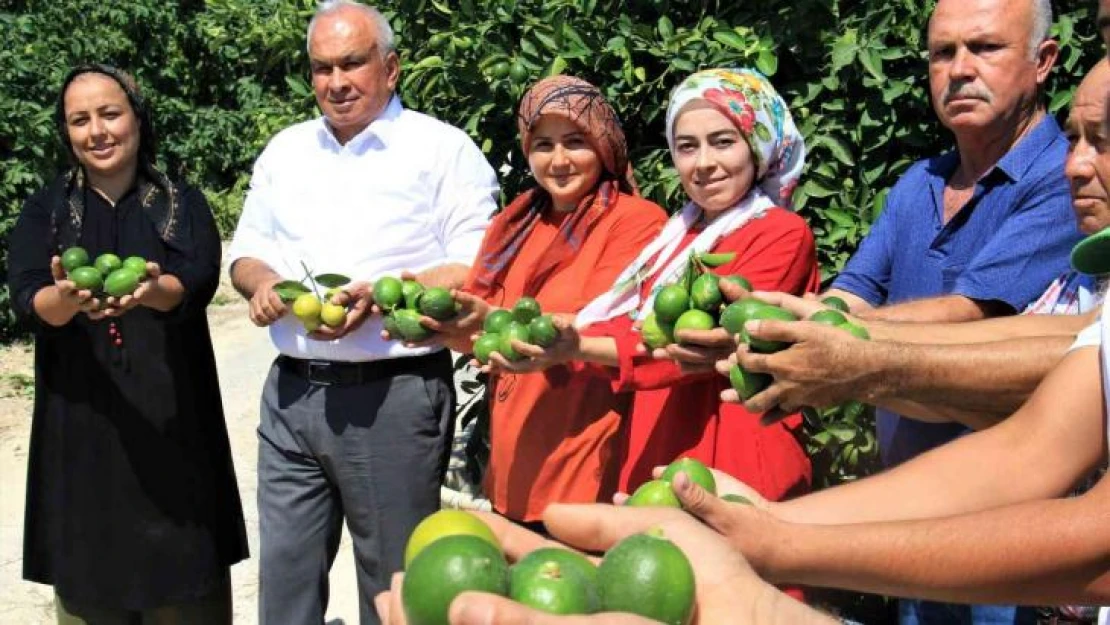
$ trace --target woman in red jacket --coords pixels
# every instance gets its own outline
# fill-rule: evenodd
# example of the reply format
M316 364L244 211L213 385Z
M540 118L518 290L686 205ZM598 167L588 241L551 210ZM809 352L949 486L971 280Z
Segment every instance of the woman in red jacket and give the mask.
M548 351L520 344L530 360L512 363L495 356L497 368L522 371L544 368L558 362L573 361L580 374L606 375L615 391L635 391L632 412L623 425L619 488L629 492L651 478L652 468L687 455L741 479L774 501L808 489L811 476L810 462L794 433L802 421L797 414L766 428L741 405L721 403L719 394L729 382L712 372L684 376L674 361L653 359L643 345L638 322L651 313L655 292L680 280L691 254L702 252L735 252L734 260L716 269L719 274L742 274L758 289L800 294L817 289L819 278L813 234L802 219L790 210L790 197L804 164L804 143L782 99L763 76L751 70L705 70L689 77L673 91L667 114L667 140L689 202L666 224L661 234L623 271L612 288L580 312L573 327L563 324L560 341Z

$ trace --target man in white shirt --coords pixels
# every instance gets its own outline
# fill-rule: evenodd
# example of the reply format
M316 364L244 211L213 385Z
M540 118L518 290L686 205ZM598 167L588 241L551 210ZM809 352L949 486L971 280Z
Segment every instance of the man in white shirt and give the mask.
M433 347L411 348L381 339L381 318L370 314L370 280L411 270L425 286L459 287L475 256L496 201L497 178L480 151L462 131L403 107L394 92L401 69L388 23L377 10L346 0L321 3L307 31L313 85L322 117L287 128L273 138L255 164L250 190L229 252L233 284L250 302L251 321L267 328L280 353L264 384L259 431L260 617L261 623L322 624L327 602L327 579L345 517L355 546L362 624L378 622L371 601L402 565L405 542L414 525L436 509L453 426L453 390L449 352ZM357 280L339 300L354 300L346 325L307 332L273 290L277 282L305 278L302 262L315 275L338 272Z

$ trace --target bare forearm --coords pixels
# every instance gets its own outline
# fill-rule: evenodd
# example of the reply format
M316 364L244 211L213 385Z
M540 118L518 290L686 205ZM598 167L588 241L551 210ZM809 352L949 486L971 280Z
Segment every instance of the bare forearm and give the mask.
M1037 501L954 517L916 521L838 526L807 526L791 532L791 548L783 551L782 568L767 572L774 581L843 588L858 591L963 603L1000 603L1045 604L1064 603L1101 604L1110 599L1110 528L1105 503L1094 505L1086 498Z
M891 470L860 481L770 506L777 517L794 522L816 524L837 524L919 519L972 512L1030 500L1061 496L1103 459L1106 454L1097 348L1087 348L1072 352L1054 369L1017 413L994 427L952 441ZM1051 462L1040 463L1036 471L1028 470L1030 458L1052 458Z
M860 311L858 314L861 318L901 322L963 322L977 320L1005 313L1005 308L995 304L972 300L962 296L953 295L906 302Z
M1077 315L1018 315L958 323L906 323L871 320L865 322L873 340L931 344L965 344L1000 341L1010 339L1049 336L1074 338L1082 329L1094 322L1095 318L1090 314Z
M959 423L976 430L981 430L996 424L1011 414L1014 410L1000 411L987 411L966 409L907 400L892 399L878 402L877 406L911 419L927 423Z
M417 281L427 287L441 287L449 289L454 289L461 288L469 271L469 267L465 265L456 263L452 263L435 267L424 271L417 274Z
M982 420L985 416L996 415L1001 418L1015 411L1065 354L1073 339L1068 337L1040 337L967 345L890 345L882 351L887 360L884 379L889 381L870 398L877 405L896 410L901 409L900 401L943 408L955 420L977 428L993 424L997 419Z
M264 262L253 258L240 258L232 265L230 273L233 286L243 297L249 300L260 287L267 284L271 284L281 281L282 277Z
M613 367L618 367L620 364L616 341L609 337L582 337L578 347L571 359Z
M875 308L864 299L850 292L839 289L830 289L819 296L822 298L833 296L837 297L844 301L852 312L857 314L863 311Z

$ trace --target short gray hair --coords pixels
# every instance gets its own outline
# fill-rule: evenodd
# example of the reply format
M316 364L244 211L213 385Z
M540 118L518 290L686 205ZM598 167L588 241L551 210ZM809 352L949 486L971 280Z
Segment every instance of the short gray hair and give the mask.
M394 33L388 21L376 7L366 5L354 0L324 0L319 3L315 12L308 25L306 33L306 50L311 53L311 40L318 18L348 8L352 8L361 12L371 19L377 31L377 42L382 58L386 57L389 53L395 51L394 42Z
M1053 12L1050 0L1033 0L1033 8L1032 23L1028 49L1030 57L1035 57L1037 50L1041 43L1049 39L1051 29L1053 22Z

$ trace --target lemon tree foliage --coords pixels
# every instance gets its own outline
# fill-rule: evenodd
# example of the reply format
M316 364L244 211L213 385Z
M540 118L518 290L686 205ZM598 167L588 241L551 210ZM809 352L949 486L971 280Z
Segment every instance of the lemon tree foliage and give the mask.
M810 148L807 172L795 199L815 232L824 276L831 277L842 267L881 209L887 190L912 161L948 148L952 138L935 121L928 98L924 46L926 20L933 3L908 0L764 0L760 2L640 0L392 0L379 3L395 27L404 68L400 90L406 104L466 129L502 175L502 195L510 199L530 182L517 142L514 108L532 81L559 72L581 76L600 86L623 120L641 191L672 212L683 204L682 190L666 150L663 129L668 91L691 71L712 66L750 66L768 75L789 103ZM134 72L154 108L164 167L205 190L224 236L229 235L238 216L254 157L280 128L315 115L303 31L315 3L311 0L102 1L96 0L13 0L0 9L0 211L0 235L7 237L24 199L51 177L64 162L51 120L54 92L68 67L84 61L110 62ZM810 414L810 443L818 486L856 477L876 462L870 410L853 407ZM1064 49L1045 96L1053 112L1063 114L1082 75L1102 52L1093 29L1094 0L1056 1L1057 18L1053 33ZM0 341L17 335L5 287L0 289ZM6 278L5 245L0 248L0 269Z

